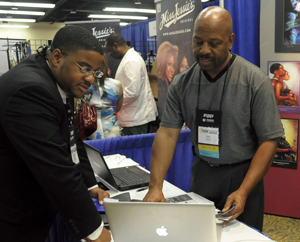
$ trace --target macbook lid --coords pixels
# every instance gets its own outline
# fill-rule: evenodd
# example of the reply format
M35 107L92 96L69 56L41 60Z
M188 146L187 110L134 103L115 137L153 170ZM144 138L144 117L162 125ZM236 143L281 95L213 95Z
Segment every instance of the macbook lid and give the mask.
M115 242L133 242L131 241L156 242L181 242L185 241L202 242L217 242L217 236L215 212L215 207L211 204L190 204L168 203L127 202L116 202L105 198L104 205L110 228Z

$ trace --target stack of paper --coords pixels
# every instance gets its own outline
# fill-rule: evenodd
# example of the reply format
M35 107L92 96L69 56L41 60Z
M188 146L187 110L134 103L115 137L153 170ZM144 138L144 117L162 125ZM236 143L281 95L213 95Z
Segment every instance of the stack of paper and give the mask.
M130 158L126 158L126 156L118 154L114 154L112 155L104 156L104 158L110 170L111 169L120 167L133 166L138 166L139 164L131 159Z

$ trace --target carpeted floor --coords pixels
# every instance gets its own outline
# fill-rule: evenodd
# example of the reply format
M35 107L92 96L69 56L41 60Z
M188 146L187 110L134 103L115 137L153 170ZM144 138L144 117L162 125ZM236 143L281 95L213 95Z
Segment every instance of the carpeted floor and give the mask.
M279 242L300 242L300 219L291 218L266 214L264 216L263 233L270 237L271 239L276 241Z

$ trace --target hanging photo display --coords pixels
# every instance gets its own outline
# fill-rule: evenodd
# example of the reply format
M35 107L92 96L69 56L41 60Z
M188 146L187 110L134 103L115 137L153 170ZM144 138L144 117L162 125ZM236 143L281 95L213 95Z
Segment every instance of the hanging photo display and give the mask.
M202 8L201 1L189 0L156 0L156 18L157 40L157 46L158 46L156 58L157 64L158 90L158 109L159 117L161 118L163 112L163 108L166 100L167 92L169 86L174 79L175 75L189 68L195 61L193 54L192 39L194 23L197 16L200 12Z
M268 74L271 80L274 90L276 100L280 113L300 114L299 100L298 100L300 93L300 86L299 82L300 78L300 61L268 61Z
M284 134L277 143L277 151L274 158L272 166L293 169L297 169L298 149L298 138L299 120L297 119L285 119L287 118L281 119L281 120L284 130Z
M300 52L300 2L297 0L276 0L276 4L275 35L275 52Z

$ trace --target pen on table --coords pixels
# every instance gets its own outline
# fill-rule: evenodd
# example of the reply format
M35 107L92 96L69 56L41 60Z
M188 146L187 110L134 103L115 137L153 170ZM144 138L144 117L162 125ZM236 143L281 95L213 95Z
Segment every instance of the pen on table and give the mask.
M137 190L136 191L136 192L140 192L148 189L148 187L143 187L145 188L141 188Z
M116 164L120 164L123 160L127 159L125 158L127 157L123 158Z

